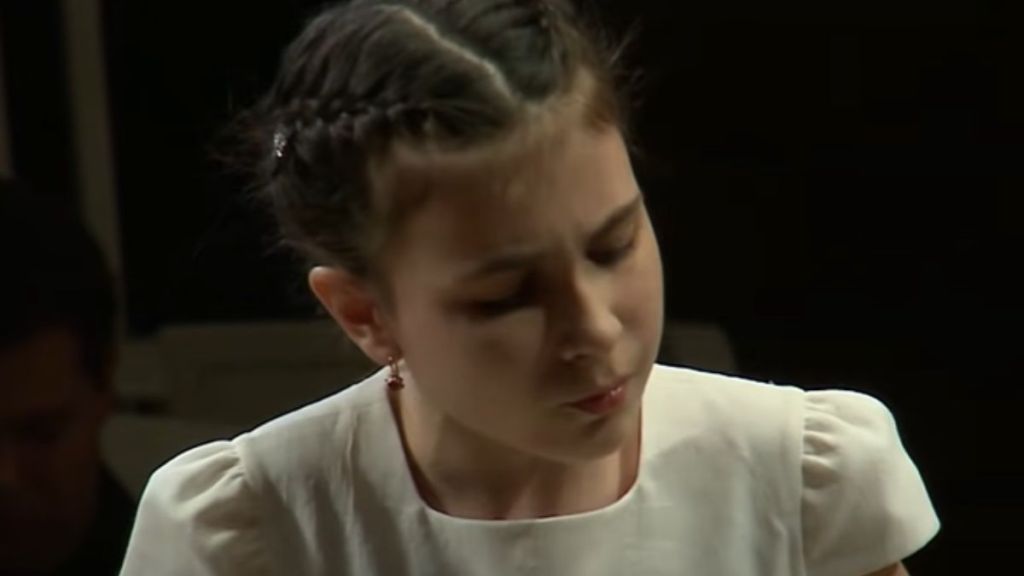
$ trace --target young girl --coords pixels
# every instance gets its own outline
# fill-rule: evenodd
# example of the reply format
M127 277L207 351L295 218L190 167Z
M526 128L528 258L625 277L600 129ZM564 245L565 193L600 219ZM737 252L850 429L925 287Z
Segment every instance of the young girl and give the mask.
M874 399L847 391L812 392L654 364L663 318L662 269L654 233L630 165L623 98L617 91L613 55L564 0L358 0L328 9L311 22L286 52L275 85L247 121L258 147L257 184L280 222L286 240L310 258L309 287L337 323L366 354L385 368L365 381L233 439L191 449L155 472L143 496L123 575L493 575L827 575L902 574L901 560L931 540L939 526L919 474L903 449L889 411Z

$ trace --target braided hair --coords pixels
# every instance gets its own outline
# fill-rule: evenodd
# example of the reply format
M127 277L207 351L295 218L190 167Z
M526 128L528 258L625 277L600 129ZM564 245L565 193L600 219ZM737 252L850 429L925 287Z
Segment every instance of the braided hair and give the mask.
M383 211L396 203L382 201L373 186L373 165L385 162L398 143L425 150L462 151L496 141L530 118L527 111L547 107L578 89L580 75L590 78L586 113L593 124L627 131L623 93L616 89L616 55L598 28L581 24L583 17L567 0L354 0L331 6L310 21L284 53L275 82L263 99L240 118L256 195L268 205L277 220L284 243L297 249L311 264L337 265L360 277L374 277L376 256L395 218Z

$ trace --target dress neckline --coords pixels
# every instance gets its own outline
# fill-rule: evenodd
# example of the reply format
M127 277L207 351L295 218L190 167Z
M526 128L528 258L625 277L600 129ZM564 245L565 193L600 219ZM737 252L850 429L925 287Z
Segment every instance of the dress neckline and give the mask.
M637 473L629 489L612 503L593 510L568 514L535 518L511 519L478 519L452 515L435 509L424 500L415 483L401 438L398 419L388 395L385 377L374 378L376 402L386 413L384 420L386 428L384 441L390 467L401 477L396 482L401 492L399 496L403 505L411 503L416 510L438 522L484 529L506 529L531 525L582 522L613 514L630 506L641 486L645 482L649 448L651 446L648 397L646 385L641 402L639 452ZM647 385L653 380L649 375Z

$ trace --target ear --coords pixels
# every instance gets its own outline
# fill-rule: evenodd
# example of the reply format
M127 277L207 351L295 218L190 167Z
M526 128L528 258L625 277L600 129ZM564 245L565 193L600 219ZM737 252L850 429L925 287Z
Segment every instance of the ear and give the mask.
M386 365L390 356L398 357L400 354L391 330L385 321L385 317L380 299L365 281L357 278L340 268L319 266L312 269L308 276L309 287L321 304L354 343L372 360L381 365Z

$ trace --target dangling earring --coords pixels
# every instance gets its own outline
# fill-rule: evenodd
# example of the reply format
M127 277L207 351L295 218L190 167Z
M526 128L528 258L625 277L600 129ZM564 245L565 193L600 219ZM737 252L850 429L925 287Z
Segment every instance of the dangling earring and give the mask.
M389 356L388 360L389 374L386 382L387 386L390 390L400 390L404 388L405 384L401 374L398 362L393 356Z

